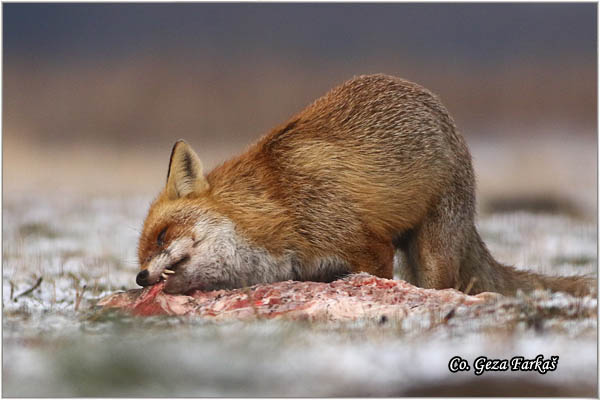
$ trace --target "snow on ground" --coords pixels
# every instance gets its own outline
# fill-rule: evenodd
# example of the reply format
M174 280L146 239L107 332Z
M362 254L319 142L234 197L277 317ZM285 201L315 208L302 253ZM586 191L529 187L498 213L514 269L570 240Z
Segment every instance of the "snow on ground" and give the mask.
M506 300L506 306L474 320L459 313L442 325L431 321L361 320L348 323L309 323L305 321L261 320L250 322L211 322L200 318L172 317L137 318L114 313L99 313L93 306L96 300L116 290L135 287L137 236L151 198L145 196L84 198L72 194L40 198L5 194L3 209L3 396L369 396L501 394L524 396L533 394L595 396L597 392L596 298L577 299L561 294L540 293ZM512 213L483 216L478 223L482 236L499 261L540 272L556 274L596 273L597 265L597 240L595 223L562 215ZM487 372L478 377L471 371L451 373L447 368L451 358L458 355L472 364L477 356L508 359L519 355L533 359L538 355L559 357L557 370L541 374L534 372ZM42 277L40 285L28 293Z

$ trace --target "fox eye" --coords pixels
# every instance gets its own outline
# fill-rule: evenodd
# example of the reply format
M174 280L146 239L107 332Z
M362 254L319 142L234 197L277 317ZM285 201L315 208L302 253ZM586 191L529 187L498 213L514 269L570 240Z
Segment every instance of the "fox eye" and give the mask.
M157 243L159 247L162 247L164 245L164 241L167 229L167 227L165 227L159 234L157 238Z

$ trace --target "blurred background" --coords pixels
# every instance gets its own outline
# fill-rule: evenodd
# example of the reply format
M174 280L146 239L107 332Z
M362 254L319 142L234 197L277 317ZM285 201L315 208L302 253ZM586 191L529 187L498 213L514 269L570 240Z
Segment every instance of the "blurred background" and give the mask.
M5 194L38 190L90 193L154 193L163 186L171 144L181 137L190 142L209 168L238 152L335 85L356 75L383 72L416 81L440 96L471 146L479 181L480 208L484 211L520 206L551 211L557 208L594 217L596 212L596 68L596 4L172 4L87 4L4 4L3 173Z
M477 318L433 315L413 326L401 317L343 325L283 320L219 323L199 318L138 318L100 313L92 307L97 300L117 290L133 289L139 266L136 253L139 230L151 199L163 187L172 143L182 137L192 145L209 169L234 155L336 85L359 74L386 73L418 82L440 96L465 136L472 153L478 181L479 230L493 255L501 262L537 272L557 274L595 274L597 268L597 5L593 3L329 4L73 3L3 4L3 184L2 241L3 396L167 396L313 396L524 395L597 397L597 299L565 300L564 296L513 299L524 306L511 314L504 308ZM554 374L498 374L482 377L449 373L446 367L451 356L509 358L519 354L533 359L537 354L560 355L560 367Z

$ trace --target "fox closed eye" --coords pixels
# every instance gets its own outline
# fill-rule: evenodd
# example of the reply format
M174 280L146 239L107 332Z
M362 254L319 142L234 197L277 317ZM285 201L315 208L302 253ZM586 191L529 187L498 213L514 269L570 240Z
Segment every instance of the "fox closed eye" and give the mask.
M167 227L165 227L159 234L157 238L157 244L159 247L163 247L164 243L165 235L166 235Z

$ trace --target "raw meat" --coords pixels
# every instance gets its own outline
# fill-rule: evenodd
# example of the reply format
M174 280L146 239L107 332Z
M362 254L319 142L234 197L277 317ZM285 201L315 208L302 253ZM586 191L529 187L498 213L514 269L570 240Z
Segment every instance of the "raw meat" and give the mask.
M241 319L270 318L284 316L293 319L344 321L366 318L377 318L384 321L388 318L401 318L412 314L437 312L441 315L452 314L456 307L478 305L498 297L498 295L487 293L471 296L453 289L438 290L418 288L404 281L382 279L361 272L330 283L289 281L255 285L245 289L222 290L206 292L196 291L186 295L171 295L163 292L164 283L162 282L150 287L117 293L101 299L98 305L107 308L118 308L139 315L193 315L221 320L226 319Z

